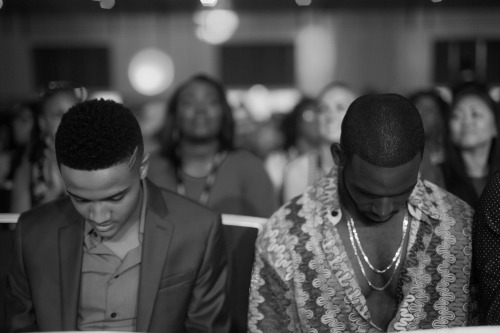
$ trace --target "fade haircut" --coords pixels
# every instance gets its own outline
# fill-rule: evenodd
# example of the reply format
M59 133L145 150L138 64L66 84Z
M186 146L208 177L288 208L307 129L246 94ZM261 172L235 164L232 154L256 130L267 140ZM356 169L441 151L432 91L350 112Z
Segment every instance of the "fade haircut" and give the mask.
M408 99L396 94L383 94L379 95L367 95L359 97L350 105L342 122L341 141L341 148L349 159L354 153L363 160L375 166L388 168L400 166L411 161L418 153L422 153L425 145L424 130L421 118L418 111Z
M144 149L142 134L137 119L127 107L111 100L95 99L77 104L70 108L68 112L63 115L56 134L55 146L58 165L63 164L72 169L89 171L106 169L126 162L131 169L136 166L138 161L142 160Z

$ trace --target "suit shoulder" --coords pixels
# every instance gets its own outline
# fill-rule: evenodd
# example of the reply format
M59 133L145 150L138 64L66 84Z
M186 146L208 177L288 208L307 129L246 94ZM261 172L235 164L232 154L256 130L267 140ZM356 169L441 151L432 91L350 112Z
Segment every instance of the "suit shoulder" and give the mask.
M213 219L220 215L219 214L195 201L189 198L182 196L167 189L161 188L162 195L170 213L180 213L190 215L194 215L211 219Z
M34 223L38 224L45 223L53 223L55 219L59 216L63 216L66 211L73 208L71 201L68 197L64 197L54 201L43 204L20 214L19 222L28 225Z
M70 222L77 222L76 218L78 214L74 209L72 204L69 198L63 198L52 202L46 203L23 213L19 217L16 229L17 229L28 239L38 239L42 235L54 235L60 227Z

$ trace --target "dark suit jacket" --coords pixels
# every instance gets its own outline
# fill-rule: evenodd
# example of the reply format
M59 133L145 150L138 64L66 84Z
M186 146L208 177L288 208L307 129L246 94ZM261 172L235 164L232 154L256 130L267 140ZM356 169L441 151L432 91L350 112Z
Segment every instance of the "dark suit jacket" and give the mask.
M156 186L148 181L148 199L144 234L137 316L137 332L227 332L229 328L225 292L227 272L226 256L220 216L193 202ZM79 300L84 231L84 218L79 215L67 197L21 214L16 230L15 251L13 264L9 274L11 325L12 331L43 331L76 330Z

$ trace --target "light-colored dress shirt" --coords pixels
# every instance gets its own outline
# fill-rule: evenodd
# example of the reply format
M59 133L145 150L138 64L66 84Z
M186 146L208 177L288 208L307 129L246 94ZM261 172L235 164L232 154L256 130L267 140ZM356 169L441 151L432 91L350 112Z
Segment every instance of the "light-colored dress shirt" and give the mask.
M301 196L294 199L275 213L264 227L257 241L256 258L253 269L249 307L249 332L380 332L371 321L369 308L353 270L353 264L348 257L336 226L344 218L340 207L337 180L338 167L334 167L328 176L323 178ZM411 218L410 236L406 255L399 278L398 297L398 308L388 327L389 332L423 329L466 326L469 300L469 278L471 266L471 224L473 211L468 204L431 183L419 179L408 201L407 207Z
M89 223L85 223L85 232L80 291L80 299L78 313L78 330L93 330L136 331L137 303L142 253L142 242L143 238L147 197L146 182L141 183L143 195L139 225L139 246L128 251L123 260L102 243L102 239L92 228ZM122 244L118 241L118 246L126 248L128 244Z

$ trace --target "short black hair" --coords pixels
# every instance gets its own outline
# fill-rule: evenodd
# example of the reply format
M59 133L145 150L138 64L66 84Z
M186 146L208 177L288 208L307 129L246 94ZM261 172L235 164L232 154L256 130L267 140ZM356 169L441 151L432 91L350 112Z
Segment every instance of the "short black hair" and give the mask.
M144 150L142 134L137 119L127 107L111 100L95 99L79 103L69 109L62 118L56 134L55 145L57 162L73 169L90 171L106 169L128 161L135 154L137 160L141 160Z
M362 95L350 105L342 122L341 141L341 148L349 158L354 154L370 164L381 167L396 167L411 161L418 153L422 153L425 145L424 130L421 118L417 109L407 98L397 94Z

